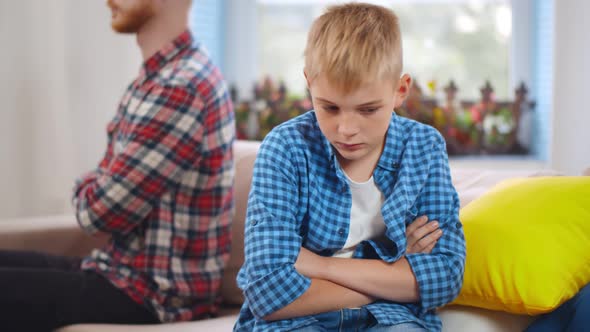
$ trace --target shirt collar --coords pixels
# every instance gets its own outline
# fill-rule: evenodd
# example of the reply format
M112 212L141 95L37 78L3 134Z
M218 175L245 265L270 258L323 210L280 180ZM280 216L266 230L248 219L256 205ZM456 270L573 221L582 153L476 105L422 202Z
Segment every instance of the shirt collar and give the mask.
M386 134L386 138L383 151L377 163L377 167L393 172L398 170L400 164L401 154L403 150L403 129L400 123L398 115L394 111ZM334 153L334 149L329 141L322 133L321 135L324 146L328 153L331 164L335 169L339 169L339 164ZM317 123L317 117L316 119L316 125ZM319 124L318 129L319 131Z
M317 121L317 117L315 114L315 110L314 113L315 123L317 127L316 129L319 131L325 151L329 152L328 153L328 156L332 169L337 170L337 174L340 176L339 171L341 171L340 165L338 161L332 145L330 142L321 131L319 127L319 123Z
M190 32L187 28L179 35L146 60L142 65L139 76L137 80L138 85L140 85L160 70L177 55L183 50L189 47L193 44L194 40Z
M389 171L397 171L399 167L404 144L404 129L401 125L399 116L394 112L392 116L388 130L386 134L386 138L383 151L376 166Z

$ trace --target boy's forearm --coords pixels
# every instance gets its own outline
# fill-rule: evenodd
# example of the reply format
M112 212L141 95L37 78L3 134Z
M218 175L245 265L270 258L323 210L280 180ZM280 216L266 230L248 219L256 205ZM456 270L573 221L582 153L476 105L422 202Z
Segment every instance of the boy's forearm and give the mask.
M418 302L420 297L417 280L408 262L405 257L393 263L389 263L375 259L357 259L335 258L329 257L325 259L323 267L317 270L317 274L314 277L322 278L376 298L398 302L409 303Z
M265 317L265 320L270 321L286 319L317 314L339 310L345 308L359 307L374 302L375 298L327 280L317 279L312 278L311 285L305 293L288 305Z

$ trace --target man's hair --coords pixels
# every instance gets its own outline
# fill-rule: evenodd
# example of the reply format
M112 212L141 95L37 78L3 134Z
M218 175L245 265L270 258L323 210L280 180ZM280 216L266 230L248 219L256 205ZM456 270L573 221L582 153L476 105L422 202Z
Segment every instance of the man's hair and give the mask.
M368 81L392 78L396 81L400 77L403 63L402 54L401 36L397 16L389 9L375 5L360 3L351 3L329 7L325 13L315 20L308 35L307 45L304 53L305 59L305 70L307 77L310 82L322 73L332 85L334 84L345 92L349 92L357 88L362 84Z

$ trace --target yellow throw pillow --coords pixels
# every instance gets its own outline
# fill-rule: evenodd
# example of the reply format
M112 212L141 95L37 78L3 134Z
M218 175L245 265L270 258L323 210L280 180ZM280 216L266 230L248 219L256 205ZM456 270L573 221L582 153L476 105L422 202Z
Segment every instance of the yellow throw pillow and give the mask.
M463 287L458 298L452 303L514 313L534 315L551 311L576 294L580 288L590 282L590 177L542 177L506 180L463 208L460 213L466 238L467 254Z

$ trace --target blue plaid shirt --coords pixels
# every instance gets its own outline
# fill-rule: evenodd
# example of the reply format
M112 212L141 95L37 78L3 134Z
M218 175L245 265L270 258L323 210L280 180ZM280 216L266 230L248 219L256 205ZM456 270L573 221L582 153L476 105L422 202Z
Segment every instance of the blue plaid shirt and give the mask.
M330 256L344 246L348 235L352 200L348 183L330 144L320 131L314 112L309 112L275 128L263 141L256 160L251 190L249 196L245 230L245 262L238 276L238 284L244 292L245 301L233 331L287 331L314 323L315 319L311 316L268 322L263 317L289 304L304 293L311 284L311 279L297 272L294 266L301 246L323 256ZM353 257L394 262L405 256L418 280L420 303L402 303L380 300L366 306L380 324L393 325L405 322L414 322L431 331L441 331L442 323L435 313L435 309L453 300L458 294L462 285L465 257L465 242L462 227L458 217L459 200L451 180L444 140L434 128L394 115L387 132L385 147L373 174L375 182L385 198L381 211L386 225L385 237L362 242L356 249ZM431 254L406 254L406 226L422 214L439 221L443 234Z

